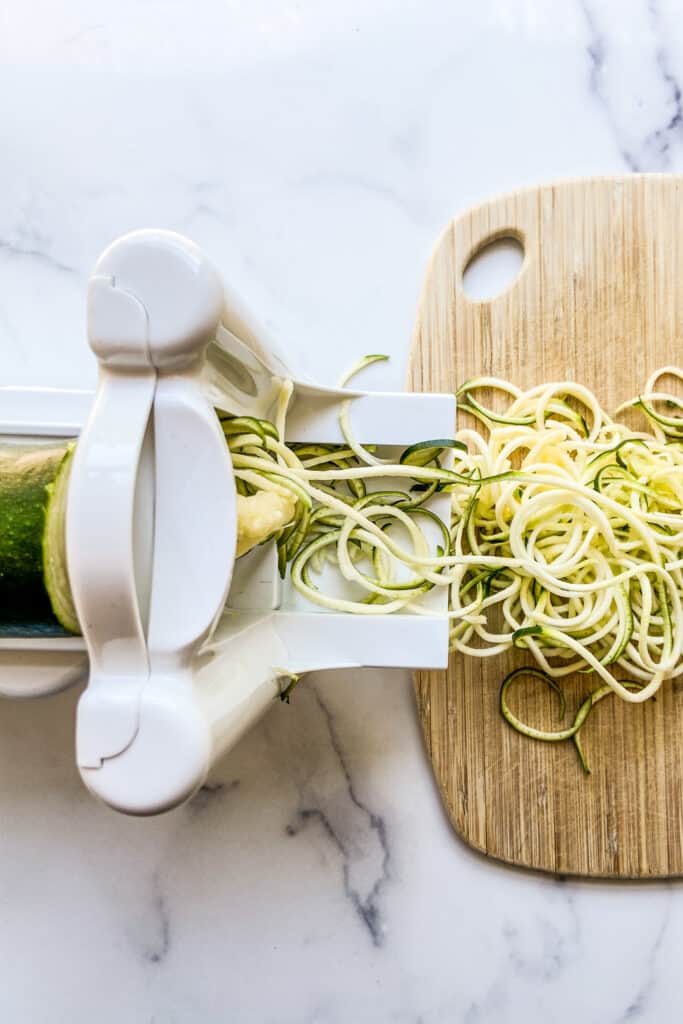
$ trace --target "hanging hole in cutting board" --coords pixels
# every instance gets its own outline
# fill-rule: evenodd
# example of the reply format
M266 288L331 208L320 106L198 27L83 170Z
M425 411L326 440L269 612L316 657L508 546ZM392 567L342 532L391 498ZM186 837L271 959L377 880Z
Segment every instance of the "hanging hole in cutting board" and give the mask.
M469 300L476 302L488 301L499 296L513 285L521 270L524 259L524 248L519 238L512 235L505 235L483 243L474 253L465 266L462 277L462 285L464 293Z

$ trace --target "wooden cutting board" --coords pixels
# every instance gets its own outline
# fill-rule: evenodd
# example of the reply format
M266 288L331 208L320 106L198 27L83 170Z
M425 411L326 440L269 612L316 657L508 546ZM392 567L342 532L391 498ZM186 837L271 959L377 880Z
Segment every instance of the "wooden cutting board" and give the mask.
M420 300L410 367L411 389L448 392L473 375L496 374L525 387L557 379L572 378L592 387L608 410L637 393L648 375L663 364L683 363L683 176L636 175L568 182L519 191L483 204L452 220L437 243ZM419 712L436 779L453 826L470 846L505 862L553 872L612 877L662 877L683 875L683 681L665 685L656 700L632 707L611 696L596 708L582 735L593 771L585 777L572 744L540 744L520 736L502 721L498 708L498 684L512 666L529 663L529 654L519 653L482 660L453 656L447 672L417 672L415 683ZM493 239L514 236L524 246L524 264L515 282L502 294L487 302L470 302L462 290L462 273L471 258ZM517 699L527 721L551 724L549 696L529 685ZM571 709L590 683L584 676L570 682L567 702Z

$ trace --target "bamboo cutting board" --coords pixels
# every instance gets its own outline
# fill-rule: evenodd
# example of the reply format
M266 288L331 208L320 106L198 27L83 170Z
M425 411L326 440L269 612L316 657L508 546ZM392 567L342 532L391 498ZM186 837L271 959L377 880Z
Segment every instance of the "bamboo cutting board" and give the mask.
M524 386L570 377L592 387L607 410L637 393L651 371L667 364L683 365L683 176L635 175L570 182L520 191L479 206L452 220L437 243L421 296L410 364L410 385L414 390L451 391L472 375L495 374ZM471 846L502 861L542 870L591 876L660 877L683 875L683 680L664 685L656 700L632 707L612 696L597 706L582 734L593 772L584 776L572 745L537 743L515 733L499 716L498 685L510 668L531 662L528 653L517 651L509 656L484 659L452 658L447 672L416 673L416 693L425 741L452 826ZM471 302L462 291L462 274L470 259L491 240L507 236L520 240L525 252L521 273L507 291L487 302ZM548 696L531 684L516 692L526 721L555 726ZM570 681L567 707L576 708L579 696L595 684L584 677Z

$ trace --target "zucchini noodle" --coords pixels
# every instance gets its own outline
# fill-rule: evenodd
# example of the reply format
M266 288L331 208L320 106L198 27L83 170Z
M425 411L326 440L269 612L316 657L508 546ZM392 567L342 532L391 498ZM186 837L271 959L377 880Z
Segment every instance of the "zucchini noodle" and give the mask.
M282 489L296 498L294 519L274 536L281 575L289 569L292 585L309 600L328 609L366 615L398 613L429 614L423 595L437 587L448 588L451 649L472 658L492 657L516 647L528 652L535 664L507 675L500 688L500 713L516 730L541 741L572 740L587 771L579 733L594 705L610 692L633 704L653 697L663 682L683 674L683 401L663 388L664 377L683 382L683 371L667 366L647 380L642 392L609 416L589 389L573 382L548 383L523 390L498 378L483 377L466 382L458 391L459 411L473 418L478 429L463 426L453 438L422 441L392 460L378 457L375 446L358 444L350 425L353 399L343 403L339 424L345 444L285 444L283 438L291 382L283 386L275 425L246 417L224 417L223 425L231 452L239 494L253 494L259 489ZM526 726L510 710L506 697L511 684L525 675L542 680L557 694L564 715L564 698L558 679L579 672L597 675L601 685L583 699L572 726L553 732ZM446 523L428 506L431 496L445 492L451 496L451 521ZM340 596L323 586L328 564L336 566L350 593ZM624 423L622 413L642 417L642 430ZM361 359L343 381L381 357ZM502 410L489 408L490 394Z

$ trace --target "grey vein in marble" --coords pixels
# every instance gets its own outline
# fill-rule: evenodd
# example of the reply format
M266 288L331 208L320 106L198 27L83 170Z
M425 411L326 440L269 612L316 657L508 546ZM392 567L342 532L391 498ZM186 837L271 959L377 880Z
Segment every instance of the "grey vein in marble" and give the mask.
M622 1015L617 1018L614 1024L620 1024L641 1019L648 1010L649 1003L654 991L657 979L657 967L659 956L663 946L665 937L669 927L671 912L670 902L666 907L659 930L647 956L645 977L632 1000Z
M506 986L503 980L496 977L483 996L470 1004L462 1017L462 1024L477 1024L490 1020L493 1013L497 1013L504 1009L505 1003Z
M644 37L644 47L636 51L639 60L649 64L655 86L655 92L639 89L630 105L623 102L625 94L628 99L626 83L632 78L638 82L637 68L632 65L633 52L621 50L610 32L601 26L600 20L603 4L580 0L590 38L586 49L590 63L589 87L592 95L600 102L624 162L630 170L635 172L668 170L672 163L672 150L675 144L683 142L683 106L680 83L673 71L668 53L663 43L658 5L652 0L641 10L646 22L639 30ZM644 118L644 124L652 126L646 129L642 126L632 134L629 129Z
M39 248L34 245L25 245L20 242L14 241L7 238L0 238L0 253L32 259L41 263L49 268L65 274L76 274L80 272L76 268L63 262L54 257L47 251Z
M301 176L292 182L292 187L304 194L309 194L314 189L325 189L357 192L389 204L409 220L419 224L423 219L425 212L431 213L434 204L429 197L404 196L397 188L370 176L348 171L332 173L321 171Z
M189 802L187 806L188 811L193 815L200 814L207 810L222 804L225 797L239 788L240 784L240 779L234 779L226 783L219 781L206 782Z
M145 960L151 964L161 964L165 959L170 949L171 940L170 935L170 918L166 898L161 883L159 872L155 871L152 881L152 906L158 932L158 937L156 941L145 949Z
M390 876L391 853L385 821L359 797L345 757L332 713L314 685L309 688L322 715L329 737L330 745L342 774L347 795L356 820L350 820L347 808L340 814L338 810L304 802L297 812L296 822L289 825L285 831L292 837L298 835L303 826L313 821L319 825L342 859L344 893L366 928L374 946L382 947L386 930L380 904L382 891Z

